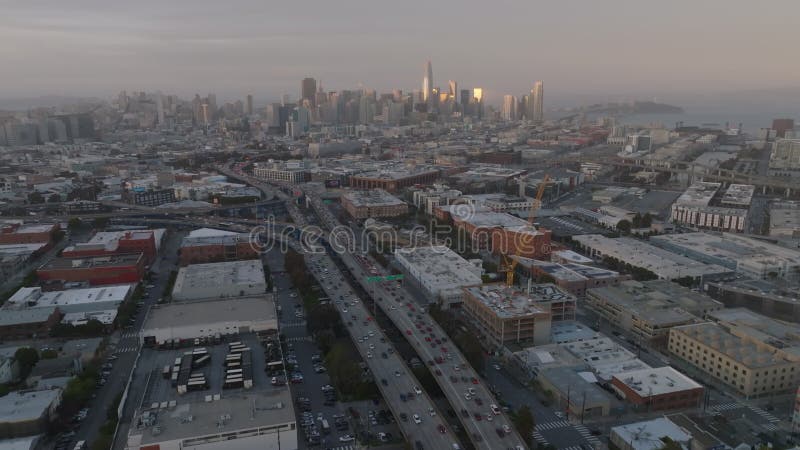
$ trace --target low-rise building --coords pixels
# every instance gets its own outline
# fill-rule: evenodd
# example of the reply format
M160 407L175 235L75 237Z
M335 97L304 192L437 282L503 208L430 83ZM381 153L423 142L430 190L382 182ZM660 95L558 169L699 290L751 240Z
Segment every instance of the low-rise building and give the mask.
M98 232L88 241L84 243L77 243L64 249L62 253L62 257L73 258L117 255L119 254L140 253L144 255L147 266L156 260L166 229L153 229L151 230L142 230L111 232Z
M656 346L666 345L669 331L672 327L696 322L712 312L723 308L722 304L702 294L668 281L658 280L639 282L631 280L621 283L617 286L589 289L587 293L587 306L610 322L632 335L641 342Z
M468 261L463 258L445 246L426 246L425 247L403 248L395 251L396 260L413 282L419 285L429 298L430 302L438 302L445 308L462 303L464 295L462 288L482 284L482 271L480 260Z
M142 344L149 347L161 345L170 340L178 342L191 342L195 339L243 333L277 330L278 325L274 299L265 294L260 296L228 299L164 304L155 306L150 309L140 332Z
M773 279L778 278L793 281L800 280L800 251L740 235L729 233L709 233L698 232L690 233L656 236L650 239L653 244L665 249L688 257L695 260L724 267L736 272L753 278L766 279Z
M189 300L233 298L264 294L267 287L263 266L260 260L245 260L203 264L195 264L180 268L176 277L172 293L173 300L185 301Z
M343 194L341 200L343 208L355 219L361 219L383 217L394 217L407 214L408 210L408 204L390 194L386 191L381 189L373 189L368 191L350 191Z
M632 277L615 271L581 264L569 263L555 263L518 257L514 257L520 261L518 266L525 270L524 277L539 280L546 280L555 284L561 288L580 298L585 297L587 289L617 285L622 281L628 280Z
M791 392L797 387L800 373L800 365L795 361L791 361L775 353L771 348L766 348L744 338L734 335L718 323L701 323L675 327L670 330L668 350L673 356L696 369L716 382L722 383L744 397L756 397Z
M614 375L633 370L648 369L650 366L637 358L635 354L611 339L598 333L596 337L579 341L569 342L560 345L566 349L589 367L601 382L609 383Z
M355 189L381 189L390 192L397 192L404 188L416 185L427 185L432 184L440 177L441 171L433 167L407 168L402 168L396 167L389 170L384 170L367 172L363 172L349 177L349 186Z
M266 163L256 163L253 168L253 176L269 181L277 181L293 183L300 183L310 180L310 174L307 169L306 164L302 161L295 160L291 161L270 161Z
M119 306L133 295L135 285L131 284L124 285L54 291L44 291L39 287L22 287L8 299L0 309L0 314L13 311L22 311L43 308L49 309L56 308L63 314L62 322L78 325L93 319L110 326L116 317Z
M611 384L615 391L629 403L642 410L652 411L693 408L698 407L703 396L704 388L698 383L669 366L657 368L646 368L618 373L612 376Z
M123 254L108 256L100 256L80 258L71 258L61 257L50 260L37 269L37 275L41 281L84 282L94 285L137 283L141 280L145 272L145 256L141 253Z
M616 404L616 400L613 396L598 385L596 377L582 366L567 366L542 370L537 378L544 389L553 392L555 406L558 410L567 411L571 417L587 419L592 418L608 416Z
M533 226L525 220L504 212L494 212L485 207L466 205L451 205L447 207L437 209L439 215L443 214L451 219L456 229L471 241L473 248L486 249L496 255L514 255L537 259L549 259L551 247L551 231Z
M550 313L537 305L536 299L514 287L508 287L504 284L495 284L464 288L464 301L463 308L466 313L477 325L492 345L500 347L512 344L519 345L540 345L549 343L551 318Z
M0 438L4 439L31 436L47 432L51 421L55 419L57 409L61 401L61 389L49 389L47 390L25 391L14 391L0 398Z
M38 338L45 336L49 336L51 329L62 320L63 315L57 307L49 307L19 310L13 310L3 311L0 315L0 339L5 340Z
M729 307L743 307L772 318L800 323L800 287L798 287L783 283L779 284L772 281L757 279L738 279L734 281L723 281L706 283L705 287L707 294Z
M692 259L635 239L626 237L610 238L597 234L573 236L573 241L591 257L600 260L608 258L618 261L622 261L631 266L649 271L661 279L670 280L688 278L704 281L727 277L731 275L734 271L719 265L706 263Z
M249 234L232 232L207 228L192 230L182 241L179 253L181 265L206 263L254 259L260 255Z
M800 202L794 201L773 201L769 207L769 236L786 237L796 238L800 237Z
M681 448L694 449L690 446L692 437L688 432L665 417L612 427L609 440L617 448L621 450L661 450L666 446L665 438L681 446Z
M2 221L0 224L0 245L15 244L24 244L51 243L54 239L56 234L60 229L59 224L24 224L19 221Z

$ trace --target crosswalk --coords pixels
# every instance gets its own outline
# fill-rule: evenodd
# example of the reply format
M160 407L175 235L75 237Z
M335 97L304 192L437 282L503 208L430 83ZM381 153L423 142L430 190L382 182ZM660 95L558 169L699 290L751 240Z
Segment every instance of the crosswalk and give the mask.
M557 420L559 421L545 422L547 423L536 424L535 428L537 431L554 429L572 427L573 425L569 421L563 420Z
M549 444L547 440L543 437L539 431L535 431L531 434L536 442L543 445L547 445Z
M128 338L138 338L138 332L134 331L126 331L121 334L121 338L123 339Z
M124 347L118 347L116 350L117 353L119 353L138 352L139 348L138 346L128 346Z
M773 423L763 424L762 426L764 429L770 432L775 432L779 431L779 428L775 425Z
M592 445L600 445L601 441L595 436L591 434L590 430L583 424L576 424L574 427L583 438Z
M746 405L736 402L729 402L712 406L708 409L713 412L718 412L729 411L744 408L748 408L752 411L757 414L770 423L776 423L780 421L779 419L767 411L755 406Z
M304 320L301 321L285 322L284 322L280 324L281 328L285 328L300 327L305 328L307 322Z
M719 412L733 410L743 407L744 406L736 402L727 402L729 403L724 403L713 406L709 408L710 411L714 411Z
M780 419L779 419L770 413L760 408L751 405L750 409L760 416L766 420L771 423L776 423L780 421Z
M301 336L299 337L292 337L286 338L286 342L310 342L312 341L311 336Z
M358 446L354 445L342 445L344 446L332 447L327 447L331 450L356 450Z

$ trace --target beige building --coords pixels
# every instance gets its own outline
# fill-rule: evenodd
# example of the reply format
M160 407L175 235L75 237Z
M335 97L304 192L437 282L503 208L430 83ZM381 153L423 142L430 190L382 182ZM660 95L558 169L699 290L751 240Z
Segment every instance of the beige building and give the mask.
M464 288L464 310L476 323L493 345L500 346L511 344L541 345L549 342L551 323L551 314L546 310L538 306L533 298L524 291L508 287L503 284L494 284Z
M733 334L718 323L702 323L671 328L668 347L671 354L681 359L712 378L726 385L745 397L758 397L781 393L793 392L799 383L800 363L791 361L771 348Z
M709 313L723 308L723 304L705 295L665 280L657 280L641 282L630 280L621 283L617 286L609 286L587 290L587 306L611 323L615 324L641 341L658 346L666 344L670 327L694 323Z
M394 217L403 215L408 212L408 205L404 202L385 191L381 189L351 191L342 195L341 199L342 205L347 212L355 219L360 219L384 217Z

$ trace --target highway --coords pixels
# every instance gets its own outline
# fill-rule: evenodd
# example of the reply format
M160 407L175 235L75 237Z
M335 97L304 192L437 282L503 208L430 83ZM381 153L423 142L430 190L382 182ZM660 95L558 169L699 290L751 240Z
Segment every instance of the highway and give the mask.
M339 252L340 257L354 277L372 297L375 302L401 331L423 361L428 364L442 390L457 414L476 448L496 449L507 448L524 448L524 442L516 431L508 417L497 407L498 403L479 376L456 347L448 341L442 341L447 335L427 313L410 302L412 297L401 285L391 282L369 284L365 279L370 276L386 274L380 266L371 262L365 257L357 257L348 252ZM312 205L326 228L333 230L341 226L328 208L318 199L310 197ZM347 233L341 232L330 237L342 244L349 242ZM436 344L437 338L441 344Z
M356 347L372 373L379 388L387 404L393 412L400 428L408 442L412 443L414 450L429 449L449 449L460 448L454 435L444 427L441 415L428 395L420 389L421 385L383 333L332 260L327 254L306 254L306 262L310 272L314 276L335 305L348 329ZM415 423L415 415L419 416L419 423ZM401 399L401 395L410 397L405 400Z

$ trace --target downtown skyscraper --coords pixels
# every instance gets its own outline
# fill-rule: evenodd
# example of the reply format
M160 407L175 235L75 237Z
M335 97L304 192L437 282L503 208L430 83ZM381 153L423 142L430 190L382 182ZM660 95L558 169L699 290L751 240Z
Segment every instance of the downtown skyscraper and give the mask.
M422 90L422 98L424 103L432 103L433 79L432 65L430 60L428 60L426 65L425 72L423 77Z
M536 81L529 97L529 119L535 122L539 122L543 121L543 81Z
M317 88L317 84L315 78L304 78L301 83L301 99L300 103L302 104L304 100L308 101L310 106L315 106L315 99Z

